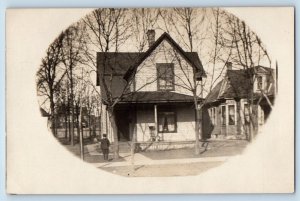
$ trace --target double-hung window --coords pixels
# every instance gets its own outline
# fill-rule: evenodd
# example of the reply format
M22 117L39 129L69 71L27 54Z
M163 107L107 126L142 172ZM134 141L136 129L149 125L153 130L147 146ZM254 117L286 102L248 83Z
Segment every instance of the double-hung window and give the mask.
M257 88L258 90L262 90L263 88L263 77L262 76L258 76L257 79Z
M217 124L216 117L216 107L214 107L210 109L210 113L211 121L212 125L216 125Z
M250 113L249 109L251 108L249 106L246 102L244 105L244 114L245 124L248 125L250 124Z
M174 83L174 64L172 63L158 63L156 64L157 70L157 76L158 90L161 91L171 91L175 90Z
M227 118L226 117L226 106L224 105L222 106L221 107L221 123L222 125L226 125Z
M161 133L169 133L176 132L177 128L176 117L176 112L174 111L160 111L162 112L158 112L158 132Z
M231 125L235 125L235 105L228 105L228 114L229 112L228 117L228 124Z

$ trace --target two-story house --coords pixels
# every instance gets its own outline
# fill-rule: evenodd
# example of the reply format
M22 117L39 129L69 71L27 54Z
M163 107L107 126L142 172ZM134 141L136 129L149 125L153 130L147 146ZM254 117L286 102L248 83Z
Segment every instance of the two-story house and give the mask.
M206 97L203 115L204 133L207 138L218 138L241 139L246 139L248 136L250 127L249 126L251 121L254 128L254 134L258 132L259 127L263 125L267 119L271 111L274 100L276 84L275 80L276 78L274 69L261 66L257 66L247 69L233 70L231 62L227 62L227 71L224 77L212 90Z
M166 142L183 141L190 141L195 140L195 100L191 89L197 88L198 92L202 91L202 78L206 76L201 62L197 53L184 51L167 33L164 33L155 41L155 31L150 29L147 33L149 46L148 50L144 52L112 52L108 53L98 52L97 57L98 80L102 93L105 91L99 82L100 76L104 76L107 87L114 98L121 97L114 108L119 140L131 140L135 134L137 142L141 142L162 141ZM112 130L107 115L104 119L108 136L112 141ZM202 97L197 97L197 102L202 101ZM104 98L107 95L103 94Z

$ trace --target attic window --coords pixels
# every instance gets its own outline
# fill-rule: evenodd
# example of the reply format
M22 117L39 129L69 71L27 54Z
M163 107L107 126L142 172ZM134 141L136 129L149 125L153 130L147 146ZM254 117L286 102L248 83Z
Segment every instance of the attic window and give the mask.
M175 89L174 84L174 64L172 63L158 63L156 64L157 70L157 76L158 90L161 91L172 91Z
M257 79L257 89L259 89L259 90L263 89L263 77L262 76L258 76Z

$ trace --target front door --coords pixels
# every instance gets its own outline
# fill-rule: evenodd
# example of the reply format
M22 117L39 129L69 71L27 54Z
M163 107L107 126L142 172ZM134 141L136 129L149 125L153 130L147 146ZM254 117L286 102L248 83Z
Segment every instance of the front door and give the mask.
M119 141L130 141L131 139L130 140L129 123L130 125L129 116L129 110L127 109L118 109L116 112L116 120L118 131L118 137Z

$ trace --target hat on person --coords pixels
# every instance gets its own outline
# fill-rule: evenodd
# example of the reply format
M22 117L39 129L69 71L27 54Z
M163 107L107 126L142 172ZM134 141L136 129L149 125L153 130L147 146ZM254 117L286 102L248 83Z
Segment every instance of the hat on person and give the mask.
M107 137L107 135L105 134L103 134L103 137Z

